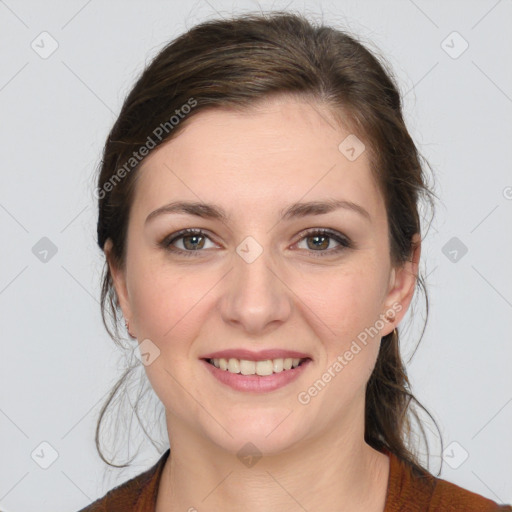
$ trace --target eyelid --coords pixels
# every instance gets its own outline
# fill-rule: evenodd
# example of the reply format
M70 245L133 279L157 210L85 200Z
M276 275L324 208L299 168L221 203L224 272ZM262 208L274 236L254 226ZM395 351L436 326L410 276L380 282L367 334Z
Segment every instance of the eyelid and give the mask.
M314 251L305 249L305 251L311 254L315 257L320 257L338 254L343 251L355 247L351 239L342 233L329 228L308 228L297 234L297 241L292 245L295 245L300 242L306 237L316 235L325 236L335 241L339 244L336 248L325 250ZM212 243L216 243L205 229L197 228L187 228L178 231L164 238L158 245L169 251L180 255L189 256L199 256L201 252L206 250L188 251L176 248L172 245L174 242L187 236L200 236L209 239Z
M172 244L176 241L187 236L199 236L207 238L214 243L216 243L208 233L204 230L200 228L185 228L169 235L164 238L158 245L172 252L180 253L181 254L186 253L187 255L192 254L196 254L203 251L185 251L181 249L175 248Z
M297 234L298 240L293 244L295 245L309 236L318 235L327 237L337 242L338 246L332 249L320 251L306 250L309 253L316 257L326 257L339 254L347 249L352 249L356 247L350 238L342 233L329 228L309 228Z
M334 239L339 239L348 245L352 243L349 237L340 232L333 229L327 228L308 228L297 234L298 241L309 235L319 234L330 237Z

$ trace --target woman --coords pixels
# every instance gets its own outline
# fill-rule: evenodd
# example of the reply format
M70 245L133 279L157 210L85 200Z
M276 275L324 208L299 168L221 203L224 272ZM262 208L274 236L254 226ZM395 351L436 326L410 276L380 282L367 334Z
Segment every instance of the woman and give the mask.
M399 93L390 74L368 50L346 33L327 27L315 27L302 17L285 12L202 23L168 44L144 71L127 98L106 143L97 188L99 201L98 242L107 259L101 303L109 302L115 322L122 312L130 336L136 340L149 382L164 406L170 448L151 469L115 488L84 510L220 511L287 510L372 512L445 510L486 511L511 509L431 475L421 464L410 442L413 397L399 351L397 327L409 308L415 289L423 284L418 272L421 247L419 200L431 198L417 150L404 124ZM116 386L99 419L116 393Z

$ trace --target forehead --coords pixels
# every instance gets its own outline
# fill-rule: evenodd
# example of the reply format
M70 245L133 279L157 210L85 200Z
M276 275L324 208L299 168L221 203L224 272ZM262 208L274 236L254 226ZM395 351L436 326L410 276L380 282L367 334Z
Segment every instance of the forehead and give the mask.
M351 133L336 122L324 106L296 99L280 98L267 101L243 112L223 109L211 109L195 114L187 123L177 137L159 146L145 158L139 172L134 208L145 214L173 199L184 198L196 201L215 202L238 208L258 208L258 213L304 199L309 200L332 198L345 199L363 204L372 216L382 213L383 202L370 170L368 157L365 150L354 160L350 161L338 147Z

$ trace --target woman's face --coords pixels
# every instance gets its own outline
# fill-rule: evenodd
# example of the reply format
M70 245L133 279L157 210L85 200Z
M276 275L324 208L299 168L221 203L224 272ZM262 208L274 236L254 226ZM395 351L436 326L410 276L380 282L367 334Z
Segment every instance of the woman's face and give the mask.
M148 378L166 409L170 436L181 427L236 454L250 440L263 454L277 453L340 428L362 435L365 386L373 370L382 337L393 330L407 310L414 288L417 261L396 269L391 268L386 212L382 197L371 176L366 153L353 137L341 144L351 134L338 126L322 106L282 97L244 114L214 109L197 114L179 136L156 149L143 161L128 227L126 271L111 268L119 300L132 334L138 338ZM246 350L238 359L272 361L259 366L259 373L274 372L268 376L233 374L228 370L216 369L203 358L223 350ZM208 215L210 209L200 209L201 216L183 210L153 214L156 210L175 202L205 203L226 214L224 220ZM281 362L292 350L310 359L296 369L279 371ZM345 201L358 206L329 209L290 206ZM201 235L187 234L178 239L174 234L186 228L203 230ZM259 365L242 362L245 371L254 371ZM257 352L270 349L283 352L258 356ZM385 313L395 313L394 323L384 320ZM234 387L222 380L228 371ZM284 372L293 372L294 379L283 379ZM237 361L227 364L236 372Z

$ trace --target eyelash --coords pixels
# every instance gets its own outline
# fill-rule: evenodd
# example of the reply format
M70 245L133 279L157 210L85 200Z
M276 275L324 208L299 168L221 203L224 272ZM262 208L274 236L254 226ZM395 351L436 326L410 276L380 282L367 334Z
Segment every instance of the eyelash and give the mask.
M309 250L315 257L323 257L340 253L346 249L353 248L353 244L349 238L334 231L323 228L313 228L302 233L301 237L297 243L308 237L317 236L324 236L332 239L341 244L334 249L317 251ZM174 242L187 236L199 236L211 239L202 229L188 228L173 234L165 238L159 245L170 252L189 257L190 256L195 257L199 256L202 250L185 251L171 246Z

